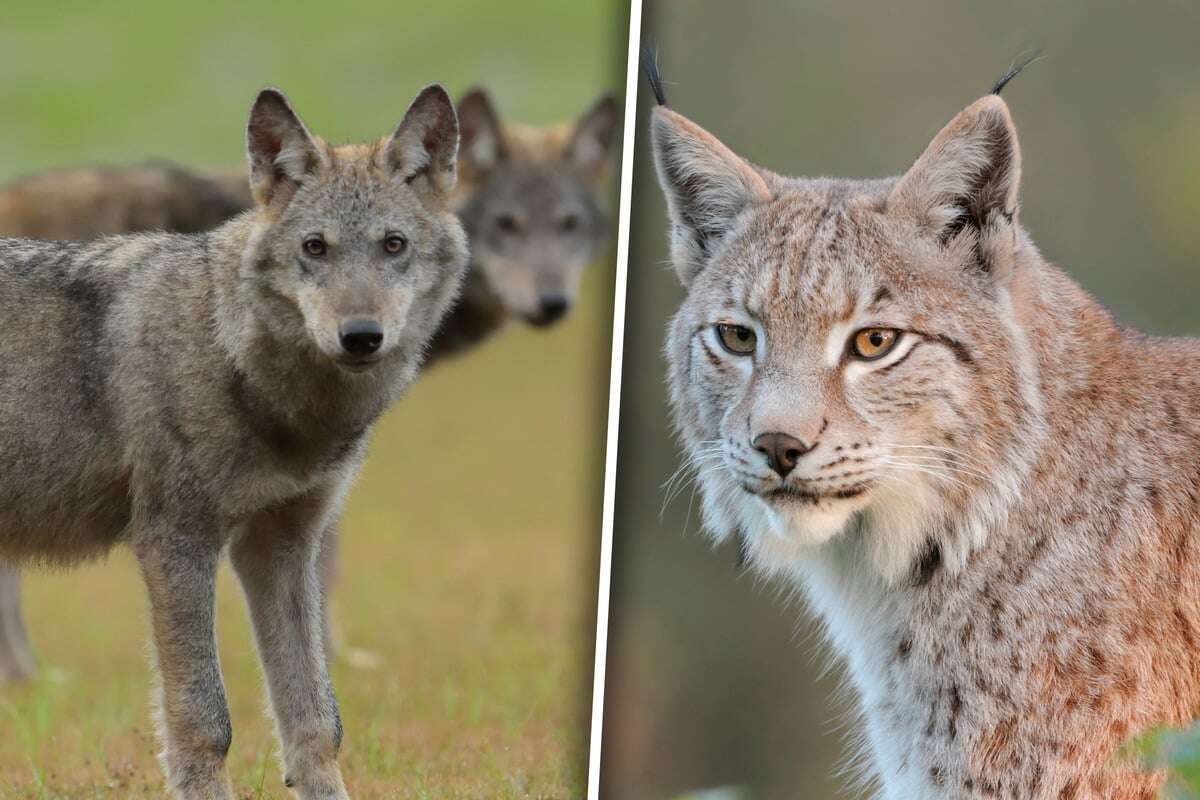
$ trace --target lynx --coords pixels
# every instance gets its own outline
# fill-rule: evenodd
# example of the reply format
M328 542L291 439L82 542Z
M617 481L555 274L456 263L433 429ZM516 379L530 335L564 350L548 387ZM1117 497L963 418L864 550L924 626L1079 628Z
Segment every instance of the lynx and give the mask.
M1151 337L1123 326L1067 274L1044 259L1019 221L1020 149L1010 111L998 93L1011 74L950 121L903 176L880 180L797 179L754 165L665 104L656 69L649 70L659 102L650 121L653 154L669 212L671 256L687 295L671 322L666 347L673 418L702 488L705 529L718 541L735 536L754 571L798 584L817 613L859 699L868 747L866 769L884 798L1146 798L1157 796L1166 777L1119 754L1124 743L1155 726L1184 726L1200 713L1200 341Z

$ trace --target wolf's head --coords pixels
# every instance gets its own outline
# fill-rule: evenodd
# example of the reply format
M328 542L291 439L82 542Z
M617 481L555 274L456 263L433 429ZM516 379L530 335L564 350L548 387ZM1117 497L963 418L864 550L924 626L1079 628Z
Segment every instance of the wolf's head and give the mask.
M351 371L363 371L392 356L414 362L457 292L468 260L465 235L448 202L456 181L458 127L455 112L444 89L432 85L419 94L392 135L374 143L334 147L311 135L280 92L269 88L260 93L251 111L247 132L251 190L255 205L255 227L243 260L243 272L256 289L257 317L278 339L310 343L321 356Z
M688 294L671 325L667 347L673 412L704 491L706 523L718 537L742 532L747 555L763 568L789 569L822 544L856 530L872 567L891 581L907 574L930 553L961 564L978 520L1002 506L996 498L1012 488L1043 428L1034 362L1024 332L1021 303L1035 249L1017 223L1020 159L1016 131L1003 99L989 94L966 108L941 131L907 173L895 179L864 181L784 178L748 162L691 121L664 106L654 109L651 125L653 154L669 209L671 257Z
M608 223L602 204L609 158L616 136L617 110L614 98L605 95L573 126L526 128L502 124L486 92L474 89L461 99L458 109L462 130L460 215L471 239L472 261L505 309L538 326L551 323L564 315L576 298L582 273L608 239Z

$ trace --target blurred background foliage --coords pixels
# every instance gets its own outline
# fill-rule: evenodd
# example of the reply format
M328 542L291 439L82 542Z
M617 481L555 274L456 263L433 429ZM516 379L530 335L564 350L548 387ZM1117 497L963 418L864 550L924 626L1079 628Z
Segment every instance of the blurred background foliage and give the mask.
M580 306L559 326L539 332L517 325L464 357L433 367L377 428L364 474L349 499L343 530L341 576L333 594L335 617L348 643L382 656L381 668L363 672L338 662L334 675L346 731L342 762L355 798L571 798L583 795L592 665L614 259L612 250L588 274ZM406 3L366 0L251 3L223 0L186 4L121 0L6 3L0 35L0 180L57 166L94 162L122 164L163 157L197 169L242 164L245 118L254 95L264 84L282 87L312 130L332 141L366 140L390 133L419 89L437 80L456 96L475 83L490 88L503 116L533 125L575 119L602 93L623 87L628 4L611 0ZM25 607L44 675L33 687L0 687L0 798L161 797L149 725L144 592L130 555L119 548L108 561L76 571L28 575ZM269 722L263 718L259 673L239 591L223 573L218 602L221 653L235 729L229 767L243 797L283 797Z
M876 177L904 171L943 124L986 90L1014 59L1036 47L1046 55L1004 90L1019 129L1024 158L1022 219L1045 254L1099 295L1124 320L1155 332L1200 334L1200 47L1200 7L1191 2L953 2L925 0L886 4L839 0L761 0L752 4L709 0L647 0L642 36L657 46L671 104L751 159L783 174ZM615 800L662 798L707 787L736 786L712 797L820 799L862 796L840 771L856 733L837 697L838 673L821 676L828 652L800 603L787 602L781 587L738 574L732 546L715 551L698 532L697 513L686 492L660 516L662 486L678 464L664 409L663 332L682 294L666 262L664 206L648 159L645 119L638 124L626 330L604 749L603 796ZM1152 757L1187 764L1197 751L1195 738L1167 737L1148 744ZM642 90L638 105L644 117L651 93Z

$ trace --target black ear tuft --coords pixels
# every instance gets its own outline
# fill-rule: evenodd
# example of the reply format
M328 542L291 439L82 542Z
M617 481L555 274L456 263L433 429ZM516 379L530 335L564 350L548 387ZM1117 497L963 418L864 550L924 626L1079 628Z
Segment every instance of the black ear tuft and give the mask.
M657 61L657 49L647 43L642 46L641 64L649 82L658 106L669 106L665 95L661 73Z
M1009 82L1030 65L1036 61L1042 59L1041 51L1035 50L1031 53L1013 62L1013 63L1005 73L998 79L991 89L990 94L999 95Z

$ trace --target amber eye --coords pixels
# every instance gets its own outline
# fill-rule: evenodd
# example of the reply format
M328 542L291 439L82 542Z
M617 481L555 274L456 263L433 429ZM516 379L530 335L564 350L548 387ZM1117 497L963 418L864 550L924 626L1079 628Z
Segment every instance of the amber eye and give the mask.
M855 357L867 361L877 360L887 355L895 346L899 340L900 332L894 329L876 328L867 328L857 332L852 341L852 350Z
M394 255L402 253L406 250L408 243L406 238L399 234L389 234L384 241L384 248L387 253Z
M722 323L716 325L717 336L723 348L732 354L742 356L751 355L755 352L757 338L755 333L752 329L742 326Z
M320 257L325 255L327 251L327 245L323 238L319 236L313 236L304 240L303 245L304 252L313 257Z

